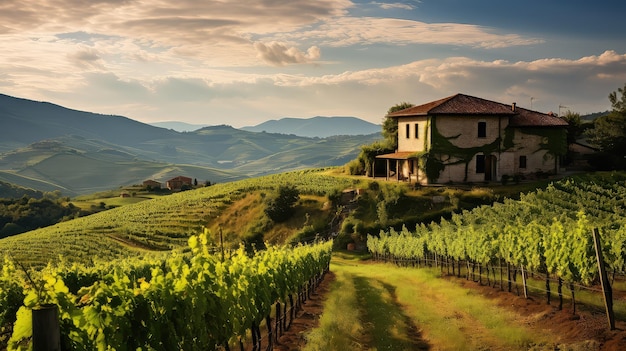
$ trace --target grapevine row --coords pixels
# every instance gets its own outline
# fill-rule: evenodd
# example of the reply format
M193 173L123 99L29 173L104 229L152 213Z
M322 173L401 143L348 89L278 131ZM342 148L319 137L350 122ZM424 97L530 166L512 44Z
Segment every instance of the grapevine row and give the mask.
M190 255L173 254L163 259L129 259L112 263L103 263L89 268L77 265L44 268L40 278L34 280L36 284L26 285L23 304L18 311L13 333L8 346L9 350L28 349L31 338L31 310L42 303L58 305L63 349L84 350L209 350L235 343L250 330L258 330L261 321L269 317L273 303L286 301L302 290L312 278L321 276L328 269L332 248L332 242L292 248L272 247L251 256L242 248L229 254L224 259L209 252L206 233L189 238Z
M451 219L416 227L415 231L410 231L405 228L400 232L392 230L381 232L379 236L368 236L368 249L377 257L400 259L421 259L434 256L447 260L466 261L489 267L499 262L531 270L542 271L571 283L590 284L597 278L598 273L592 237L593 228L601 228L604 258L610 270L623 273L626 259L626 218L625 207L626 184L623 174L608 175L580 177L560 181L543 190L521 196L519 201L509 200L490 206L485 206L453 215Z

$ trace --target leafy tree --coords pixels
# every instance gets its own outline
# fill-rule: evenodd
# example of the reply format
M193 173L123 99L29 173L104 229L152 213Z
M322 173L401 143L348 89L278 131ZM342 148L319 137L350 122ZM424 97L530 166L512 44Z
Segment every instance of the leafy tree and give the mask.
M385 138L385 140L388 144L389 148L394 150L397 149L398 120L395 118L384 117L382 128L382 133ZM403 102L390 107L387 112L387 115L408 108L415 106L407 102Z
M567 129L568 134L567 135L567 141L568 145L574 143L581 135L583 130L581 117L579 113L575 113L568 110L562 117L569 125Z
M299 191L295 186L281 185L276 196L268 198L266 202L265 214L274 222L283 222L290 218L294 212L296 203L299 199Z
M369 145L365 145L361 147L361 151L358 157L347 165L348 172L353 175L362 174L370 175L375 171L371 169L372 164L376 156L379 155L389 153L395 151L398 147L397 142L398 126L396 118L392 118L384 117L382 127L382 133L384 137L384 140L375 142ZM387 115L391 113L405 109L413 106L412 104L405 102L390 107L387 112Z
M4 237L13 235L38 228L48 226L69 218L80 215L81 209L71 204L64 206L60 200L54 201L48 198L38 199L25 196L19 199L0 199L0 237Z
M612 105L612 110L608 115L597 118L594 122L594 127L588 134L590 142L598 147L605 152L623 158L626 154L626 85L622 88L618 88L617 92L613 92L609 95L609 99ZM618 92L622 96L618 97Z

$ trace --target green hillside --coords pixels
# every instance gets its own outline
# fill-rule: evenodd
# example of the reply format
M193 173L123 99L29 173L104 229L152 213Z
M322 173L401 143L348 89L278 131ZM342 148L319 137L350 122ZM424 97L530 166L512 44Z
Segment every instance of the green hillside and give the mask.
M283 134L244 131L225 125L207 127L190 132L179 132L138 122L126 117L105 115L74 110L49 103L17 98L0 94L0 118L3 122L0 132L0 171L5 173L0 179L40 190L62 190L65 195L82 194L129 184L162 175L166 177L177 173L179 169L168 171L169 166L195 172L186 176L219 182L289 170L341 165L358 155L361 145L369 144L380 138L380 133L359 136L318 138L296 136L289 132L289 125ZM325 129L336 134L352 134L363 121L356 119L341 119L342 124L337 124L336 119L317 118L301 123L315 123L317 130ZM195 165L196 169L181 165ZM51 165L58 165L55 170Z
M186 247L188 237L208 229L214 246L218 247L220 231L227 248L235 248L242 244L261 246L266 242L280 244L292 241L309 240L318 235L328 236L332 233L341 233L335 240L340 247L350 242L363 241L367 234L374 234L391 226L400 228L404 225L414 227L415 223L434 220L458 210L491 203L510 190L515 194L544 184L528 184L524 189L517 186L513 189L506 187L460 189L452 188L433 188L411 189L407 183L376 181L369 178L345 176L340 168L294 171L223 183L188 191L141 200L132 198L109 203L108 207L121 206L90 215L0 240L0 254L10 254L21 262L39 266L60 256L86 263L97 257L108 260L118 257L141 255ZM271 198L281 185L295 186L301 194L294 213L287 222L273 223L264 212L266 199ZM350 202L351 197L341 196L343 189L361 189L357 202ZM446 197L446 202L433 204L433 196ZM339 218L345 218L342 225Z
M18 99L0 95L0 118L11 123L0 130L0 180L43 191L60 190L66 196L90 193L140 183L148 178L163 182L174 176L183 175L203 181L224 182L248 177L300 169L342 165L358 155L361 145L369 144L381 137L379 133L368 135L320 138L299 137L295 135L247 132L226 125L207 127L191 132L177 132L147 125L122 117L100 115L67 109L51 104Z
M144 180L153 179L164 182L172 177L183 175L197 179L200 183L208 180L214 183L244 178L235 172L191 164L174 164L137 158L132 149L122 148L102 142L76 137L64 137L59 139L35 143L23 148L0 155L0 166L6 170L0 170L0 180L45 191L60 190L66 196L96 192L133 184L141 184Z
M40 191L38 191L28 188L17 186L8 182L0 181L0 198L20 198L26 196L33 198L41 198L44 194Z
M97 257L104 259L137 255L185 247L189 237L202 231L203 226L207 226L234 202L254 192L267 194L282 184L296 185L302 194L324 195L329 192L349 187L359 181L348 178L332 176L318 171L299 171L231 182L174 194L123 206L0 240L0 255L9 254L19 261L31 265L41 265L60 256L83 262L88 262ZM246 233L238 233L228 245L236 246L246 237Z

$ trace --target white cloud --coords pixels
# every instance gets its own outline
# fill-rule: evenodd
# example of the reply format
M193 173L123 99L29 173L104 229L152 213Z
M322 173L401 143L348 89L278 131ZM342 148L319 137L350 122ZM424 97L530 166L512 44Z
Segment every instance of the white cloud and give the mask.
M199 78L179 76L149 81L129 81L110 75L90 75L90 84L71 95L98 112L120 114L148 121L172 119L213 124L249 125L284 116L307 117L318 115L332 115L355 116L379 123L386 110L392 105L404 101L420 104L458 93L463 93L506 103L517 102L519 106L530 108L530 97L534 97L533 108L542 112L557 111L560 103L575 112L585 113L609 110L608 94L622 86L626 80L626 55L608 51L598 56L589 56L574 60L556 59L511 62L502 60L484 61L463 57L421 60L403 65L345 72L331 75L307 76L300 74L233 75L226 81L211 80L210 76ZM113 107L110 101L118 101Z
M416 7L410 4L404 3L389 3L375 2L371 2L371 4L378 6L383 9L387 10L392 9L397 9L412 10L416 8Z
M515 34L498 34L487 28L475 25L451 23L428 23L411 20L387 18L363 17L335 17L328 20L316 27L312 27L310 30L275 34L276 40L310 40L318 42L318 45L336 47L355 45L384 44L395 45L421 44L450 45L490 49L517 46L540 44L544 39L528 37Z
M282 43L275 42L265 43L258 42L253 45L257 51L259 56L265 61L273 65L280 65L302 63L309 63L319 59L320 57L320 49L315 46L309 48L306 53L302 52L294 47L289 47Z
M575 59L555 57L514 61L480 58L486 52L492 57L512 57L511 52L523 50L515 47L542 47L545 39L501 31L479 25L451 23L429 23L416 20L354 16L348 12L355 4L347 0L294 0L290 1L260 0L199 1L193 0L2 0L0 4L0 85L5 93L27 98L50 101L74 108L152 120L176 119L208 123L241 125L234 116L245 116L248 124L282 116L353 115L378 122L389 106L402 101L422 103L460 92L505 102L516 101L521 105L533 95L536 109L548 111L562 103L581 113L607 109L607 95L626 81L626 55L611 51ZM435 58L425 50L419 55L430 59L415 59L413 55L422 44L443 46L442 51L454 51L456 57ZM375 6L391 10L415 8L417 2L402 3L369 2L369 10ZM393 66L384 59L397 53L393 61L406 63ZM381 16L388 12L375 8ZM384 45L386 52L376 51Z
M85 47L75 52L68 54L68 59L73 62L79 67L87 69L91 68L100 70L104 70L104 67L102 63L102 59L99 52L93 48Z

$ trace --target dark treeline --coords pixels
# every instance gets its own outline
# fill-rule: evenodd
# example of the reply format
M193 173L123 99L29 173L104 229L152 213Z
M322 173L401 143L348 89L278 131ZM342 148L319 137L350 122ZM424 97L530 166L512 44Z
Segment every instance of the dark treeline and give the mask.
M38 199L27 196L21 198L15 199L0 198L0 238L2 238L58 223L63 220L69 219L85 214L81 210L70 203L64 206L61 202L46 198Z

